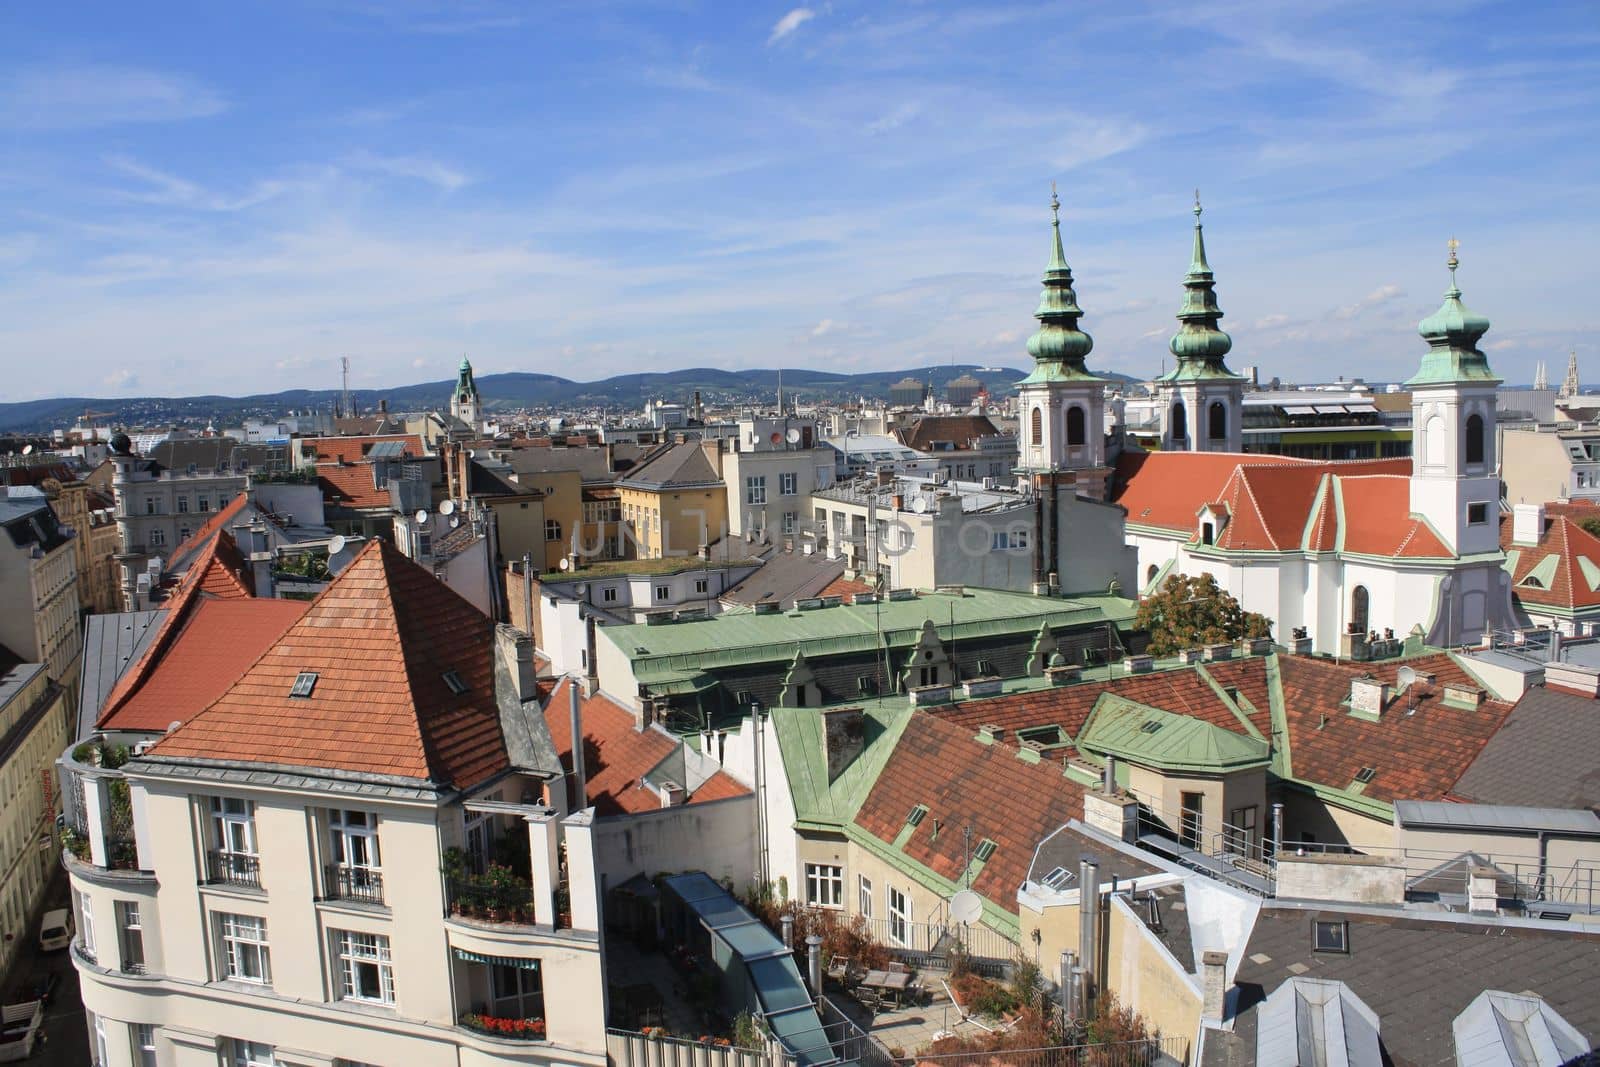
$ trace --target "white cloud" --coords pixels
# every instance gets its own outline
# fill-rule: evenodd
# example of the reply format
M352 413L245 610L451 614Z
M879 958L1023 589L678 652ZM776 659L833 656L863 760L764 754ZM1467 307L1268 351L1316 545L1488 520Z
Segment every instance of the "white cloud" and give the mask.
M1404 290L1398 285L1390 283L1380 286L1356 303L1342 306L1334 311L1334 317L1341 319L1353 319L1365 312L1392 302L1405 296Z
M472 179L460 171L429 157L419 156L379 156L366 151L350 157L349 164L352 168L380 173L395 177L415 179L447 191L454 191L470 183Z
M1135 121L1091 119L1073 122L1053 161L1058 170L1065 171L1117 155L1139 146L1149 138L1151 131L1144 125Z
M899 128L919 116L923 110L923 104L913 101L902 104L890 112L869 123L866 128L868 133L879 134Z
M816 13L811 8L801 7L789 11L776 22L771 31L767 43L770 46L794 33L804 23L814 18Z
M228 194L212 191L196 183L125 156L109 156L105 161L112 169L145 183L149 188L124 192L127 198L143 203L189 208L214 212L232 212L244 210L293 193L319 190L337 175L331 168L304 168L285 176L257 180L240 193Z
M825 318L815 326L811 332L811 337L823 337L839 327L831 318Z
M102 378L102 384L114 390L127 391L138 389L139 379L137 374L123 367Z
M214 89L184 76L130 67L99 65L25 68L0 81L0 127L18 129L77 129L127 123L176 121L217 115L227 107L225 99Z
M1284 314L1272 314L1256 319L1252 324L1255 329L1262 330L1272 329L1284 326L1291 322L1291 316Z

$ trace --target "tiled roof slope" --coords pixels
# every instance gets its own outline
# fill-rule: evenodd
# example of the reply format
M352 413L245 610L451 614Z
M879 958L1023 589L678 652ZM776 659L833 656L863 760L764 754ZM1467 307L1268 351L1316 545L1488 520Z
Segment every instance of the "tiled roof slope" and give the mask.
M117 704L108 706L96 725L102 730L163 732L171 723L185 721L217 699L250 665L310 607L306 601L267 598L255 599L199 599L187 615L184 624L138 687Z
M1545 606L1574 609L1600 606L1600 554L1600 540L1586 531L1565 513L1552 517L1537 546L1513 545L1513 523L1509 515L1502 518L1500 529L1500 545L1507 554L1515 595L1524 603ZM1595 574L1596 580L1592 585L1589 576ZM1553 556L1555 564L1546 563Z
M1453 792L1459 798L1473 802L1528 807L1584 808L1600 812L1600 700L1535 686L1523 695L1505 722L1455 784Z
M245 599L255 597L255 585L253 575L233 537L224 531L218 534L207 551L196 562L200 594L221 599Z
M1395 475L1336 478L1343 509L1343 548L1344 552L1392 558L1451 558L1453 554L1428 523L1410 512L1410 485L1409 478Z
M958 449L971 449L979 438L1000 436L1000 431L986 415L951 415L947 416L926 416L918 420L908 428L898 431L897 435L902 443L908 447L921 451L932 451L936 442L950 442Z
M660 810L662 803L657 793L641 786L640 779L678 749L679 742L657 729L636 730L634 715L599 693L581 700L587 800L601 817ZM546 726L569 777L573 767L568 686L573 682L564 678L553 690L545 710ZM750 791L723 771L717 771L687 798L690 804L747 795ZM570 801L573 780L566 778Z
M318 463L315 468L325 503L333 507L362 508L389 508L392 503L388 488L375 486L373 467L370 463L343 464L335 463Z
M302 451L314 451L317 463L330 462L356 463L363 459L374 445L383 442L398 442L402 444L406 453L415 458L423 456L425 451L421 436L413 434L383 434L340 437L307 438L301 445Z
M651 488L663 488L675 486L694 486L721 483L721 478L698 442L685 442L668 447L647 459L625 477L625 484Z
M285 634L216 701L154 747L152 756L172 758L198 758L389 775L469 788L509 767L496 701L492 620L385 541L374 538ZM319 675L310 698L291 698L290 691L301 671ZM443 675L453 670L465 684L465 693L453 694Z
M176 547L166 560L166 570L176 573L183 571L191 558L243 511L249 500L249 493L240 493L208 518L191 536Z
M891 848L915 805L926 805L928 812L903 845L904 855L951 882L960 882L968 861L963 827L971 825L973 849L986 837L998 845L971 885L974 890L1011 914L1017 913L1016 890L1026 876L1035 848L1045 836L1083 813L1083 789L1064 776L1060 763L1023 761L1014 749L978 743L969 728L916 711L905 726L897 744L856 815L854 824Z
M1360 769L1371 766L1377 772L1360 795L1378 801L1443 799L1509 716L1512 705L1488 698L1476 711L1443 704L1443 688L1450 683L1478 689L1479 683L1448 654L1440 653L1401 662L1374 664L1342 664L1308 657L1278 656L1292 777L1338 790L1350 790ZM1391 687L1381 719L1376 722L1350 715L1348 704L1351 680L1368 672ZM1407 693L1396 696L1393 691L1400 666L1435 675L1433 684L1416 683Z

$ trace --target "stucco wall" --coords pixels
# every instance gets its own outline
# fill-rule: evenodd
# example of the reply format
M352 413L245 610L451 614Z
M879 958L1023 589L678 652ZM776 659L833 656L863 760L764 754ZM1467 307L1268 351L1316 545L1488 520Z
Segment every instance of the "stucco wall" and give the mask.
M752 795L702 803L695 803L646 813L597 819L594 827L598 869L607 890L635 875L702 870L717 881L732 880L736 894L753 884L756 865L755 799Z

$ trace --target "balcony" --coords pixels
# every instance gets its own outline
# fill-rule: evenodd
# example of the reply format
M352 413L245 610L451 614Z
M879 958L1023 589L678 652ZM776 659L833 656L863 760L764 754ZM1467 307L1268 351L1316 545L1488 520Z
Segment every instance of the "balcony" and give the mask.
M107 745L98 737L69 748L59 760L64 816L61 823L60 840L64 855L77 863L86 874L98 872L138 872L142 870L134 831L133 802L130 787L120 768L130 755L126 747Z
M259 857L249 854L219 850L207 850L207 884L236 886L261 889Z
M534 923L534 893L531 883L504 867L491 866L484 875L467 875L449 880L447 884L449 908L452 915L488 922L530 925Z
M325 899L382 906L384 901L382 872L375 868L338 864L326 865L324 887Z

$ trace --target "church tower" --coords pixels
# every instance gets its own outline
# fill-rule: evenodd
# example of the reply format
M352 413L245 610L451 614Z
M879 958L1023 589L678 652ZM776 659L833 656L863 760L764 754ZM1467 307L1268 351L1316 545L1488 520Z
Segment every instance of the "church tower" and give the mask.
M1077 304L1072 274L1064 255L1059 222L1059 200L1052 191L1052 251L1043 279L1043 294L1034 315L1040 325L1026 345L1035 362L1034 370L1018 384L1020 473L1034 485L1073 485L1075 494L1103 500L1105 480L1104 379L1086 370L1085 359L1093 347L1092 338L1078 327L1082 311Z
M481 412L480 398L469 360L464 356L459 364L458 380L451 398L450 410L452 415L474 429L478 429Z
M1207 261L1200 218L1202 210L1197 191L1193 212L1195 216L1192 259L1184 284L1186 292L1183 305L1177 316L1181 326L1168 345L1176 360L1174 369L1157 379L1158 394L1162 399L1162 450L1169 451L1242 452L1241 428L1244 378L1231 372L1223 361L1232 344L1230 336L1219 328L1219 320L1223 317L1216 300L1214 275Z
M1496 389L1501 383L1476 345L1491 325L1488 320L1464 307L1456 280L1458 242L1450 240L1448 264L1451 280L1442 307L1419 324L1418 332L1430 346L1417 374L1404 384L1412 393L1413 441L1410 509L1430 522L1457 556L1499 552L1498 509L1499 492L1495 424Z

